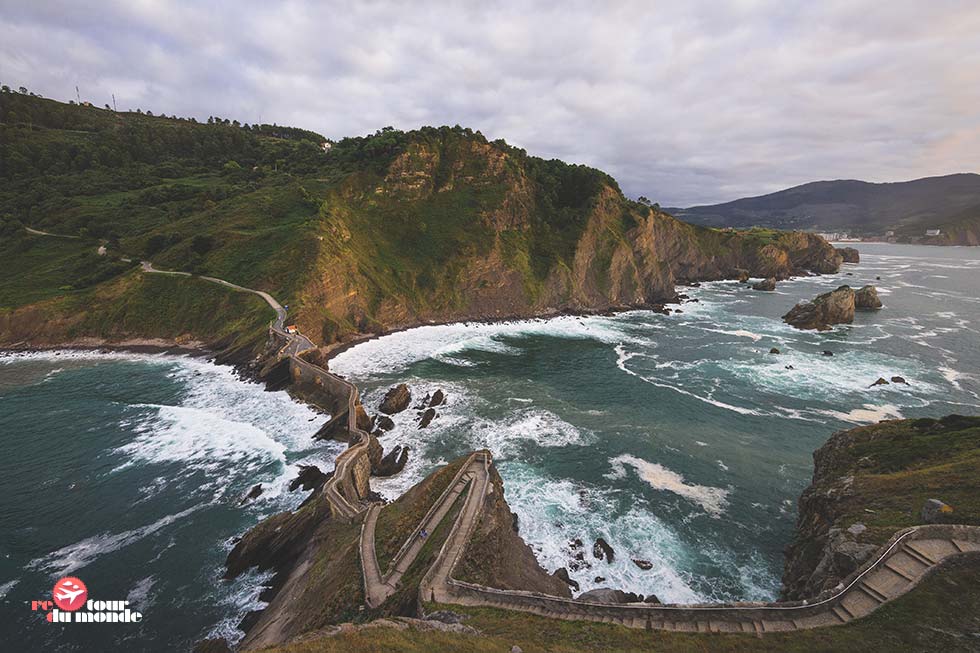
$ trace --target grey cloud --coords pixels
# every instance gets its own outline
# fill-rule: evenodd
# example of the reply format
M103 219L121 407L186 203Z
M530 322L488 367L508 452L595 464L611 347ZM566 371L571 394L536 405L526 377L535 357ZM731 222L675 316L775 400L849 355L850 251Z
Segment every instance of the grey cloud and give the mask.
M596 166L613 174L630 196L644 194L668 206L706 203L766 192L816 179L853 178L882 181L979 169L980 121L980 6L973 2L744 2L722 3L582 2L406 3L384 2L113 2L95 3L0 0L0 80L12 86L24 85L49 97L69 99L77 83L86 99L103 105L114 92L121 107L206 118L210 114L306 127L333 137L370 132L388 124L407 129L426 124L463 124L538 154Z

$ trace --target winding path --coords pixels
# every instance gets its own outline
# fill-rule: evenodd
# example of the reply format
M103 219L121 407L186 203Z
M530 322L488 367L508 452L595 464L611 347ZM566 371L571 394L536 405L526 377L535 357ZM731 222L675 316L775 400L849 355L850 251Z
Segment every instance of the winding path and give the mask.
M270 335L286 341L276 354L279 359L289 359L291 364L330 384L340 383L346 388L348 397L348 430L354 436L349 447L337 457L333 474L323 486L322 491L330 504L332 516L352 519L365 509L364 497L360 497L352 480L353 465L362 457L368 455L369 434L357 427L356 410L359 399L358 389L352 383L302 358L301 354L316 347L310 339L301 333L290 333L285 330L286 309L267 292L244 287L215 277L194 275L186 272L155 269L149 261L141 261L141 267L144 272L164 275L197 278L220 285L235 291L251 293L260 297L275 311L276 316L269 328Z
M498 589L455 580L452 576L479 521L487 494L494 491L488 470L493 458L488 450L473 452L394 557L387 572L382 575L376 555L375 528L382 506L359 497L352 476L353 465L367 454L369 435L357 427L356 412L359 396L355 385L300 357L301 353L316 347L305 335L285 332L286 311L269 293L240 286L214 277L200 276L203 280L263 298L277 314L269 328L270 334L285 341L277 356L333 384L340 382L348 391L348 429L355 437L350 447L337 457L333 476L322 486L334 517L353 519L364 511L359 546L366 601L371 608L381 605L397 588L399 582L417 558L425 543L420 531L434 532L464 491L468 495L442 547L418 586L421 600L516 610L553 618L613 623L635 628L693 632L745 632L758 634L839 625L868 615L882 605L909 592L927 575L954 557L980 554L980 526L940 525L916 526L901 530L843 584L809 601L791 602L679 605L644 604L603 604L524 591ZM141 262L145 273L192 277L190 273L155 269L149 261ZM24 227L30 234L74 238Z
M361 532L360 546L367 604L373 607L381 604L396 589L398 581L415 559L422 545L418 533L422 526L432 533L463 491L468 490L467 499L437 557L419 585L420 598L425 601L516 610L553 618L613 623L634 628L692 632L737 632L760 633L798 630L842 624L868 615L880 606L905 594L944 562L964 554L980 555L980 526L945 525L916 526L899 531L867 563L840 586L809 601L789 602L680 605L645 604L604 604L523 591L497 589L456 580L452 576L479 521L486 495L494 490L489 477L490 453L482 450L471 455L446 491L439 497L393 561L391 571L381 577L375 553L374 528L381 506L370 507Z

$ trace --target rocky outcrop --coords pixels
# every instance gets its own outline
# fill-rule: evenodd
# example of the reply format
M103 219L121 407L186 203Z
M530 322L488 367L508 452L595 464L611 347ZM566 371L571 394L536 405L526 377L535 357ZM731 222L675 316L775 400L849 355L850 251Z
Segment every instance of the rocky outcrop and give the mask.
M411 393L407 385L403 383L388 390L379 407L380 412L390 415L403 411L408 407L411 401Z
M569 588L574 591L578 591L580 587L579 583L570 577L567 568L561 567L552 574L570 587Z
M773 277L769 277L753 285L752 288L759 291L775 291L776 285L776 279Z
M855 308L865 310L873 310L880 309L882 305L875 287L871 285L866 285L855 292Z
M853 322L855 310L855 293L853 289L845 285L833 291L819 295L812 301L798 304L783 317L784 321L799 329L805 330L809 329L826 330L835 324L848 323Z
M372 463L371 473L373 476L384 477L391 476L402 471L406 465L409 455L409 447L400 445L396 445L393 449L381 458L376 464Z
M330 476L324 473L315 465L302 465L296 478L291 481L288 487L289 491L294 491L301 487L305 492L319 488Z
M600 560L605 559L607 563L612 563L614 559L614 549L602 537L598 537L594 543L593 548L593 555L595 558Z
M382 415L377 418L376 423L377 428L383 431L391 431L395 426L394 422L391 418L386 415Z
M860 255L858 249L851 247L844 247L842 248L835 248L836 250L841 256L844 263L860 263Z
M642 595L611 588L598 588L583 593L577 596L577 600L608 604L621 604L641 602L644 601Z
M571 598L571 593L565 575L550 574L541 567L533 552L516 531L513 515L506 501L503 483L495 466L490 465L491 491L486 495L480 518L456 569L454 578L494 588L531 591Z
M420 429L427 427L436 416L436 412L435 409L430 407L420 413L418 427Z
M980 491L980 481L977 477L975 452L980 448L980 418L951 415L938 420L928 419L891 420L835 433L814 454L813 482L801 495L795 536L786 550L782 597L787 600L808 599L836 586L856 570L900 528L943 518L934 511L923 512L923 487L940 495L952 505L971 504ZM980 516L975 512L956 515L956 522L974 523Z

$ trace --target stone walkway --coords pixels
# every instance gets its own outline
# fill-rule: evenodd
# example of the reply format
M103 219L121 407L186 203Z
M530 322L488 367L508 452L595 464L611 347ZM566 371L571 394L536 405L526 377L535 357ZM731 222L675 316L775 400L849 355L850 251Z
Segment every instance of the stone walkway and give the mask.
M762 633L788 631L843 624L862 617L914 588L925 576L953 556L980 553L980 527L953 525L918 526L900 531L843 585L807 602L665 605L638 603L614 605L581 601L531 592L496 589L455 580L451 577L478 523L486 495L494 490L489 478L490 452L474 452L441 497L434 503L420 525L405 543L388 574L381 577L375 555L374 526L381 508L373 505L365 518L360 545L367 603L374 608L391 595L422 547L417 534L422 525L432 533L459 495L468 489L467 499L436 559L425 575L419 587L420 598L426 601L522 611L553 618L614 623L625 627L690 632L731 632Z

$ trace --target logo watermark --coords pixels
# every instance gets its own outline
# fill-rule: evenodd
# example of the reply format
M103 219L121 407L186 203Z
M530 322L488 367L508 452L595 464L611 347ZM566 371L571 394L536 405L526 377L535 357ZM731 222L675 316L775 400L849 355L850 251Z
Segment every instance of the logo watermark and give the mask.
M52 591L52 600L31 601L31 609L35 612L44 612L46 621L54 623L139 623L143 617L142 613L129 609L129 600L117 601L89 600L87 587L83 581L76 577L65 577L56 582Z

